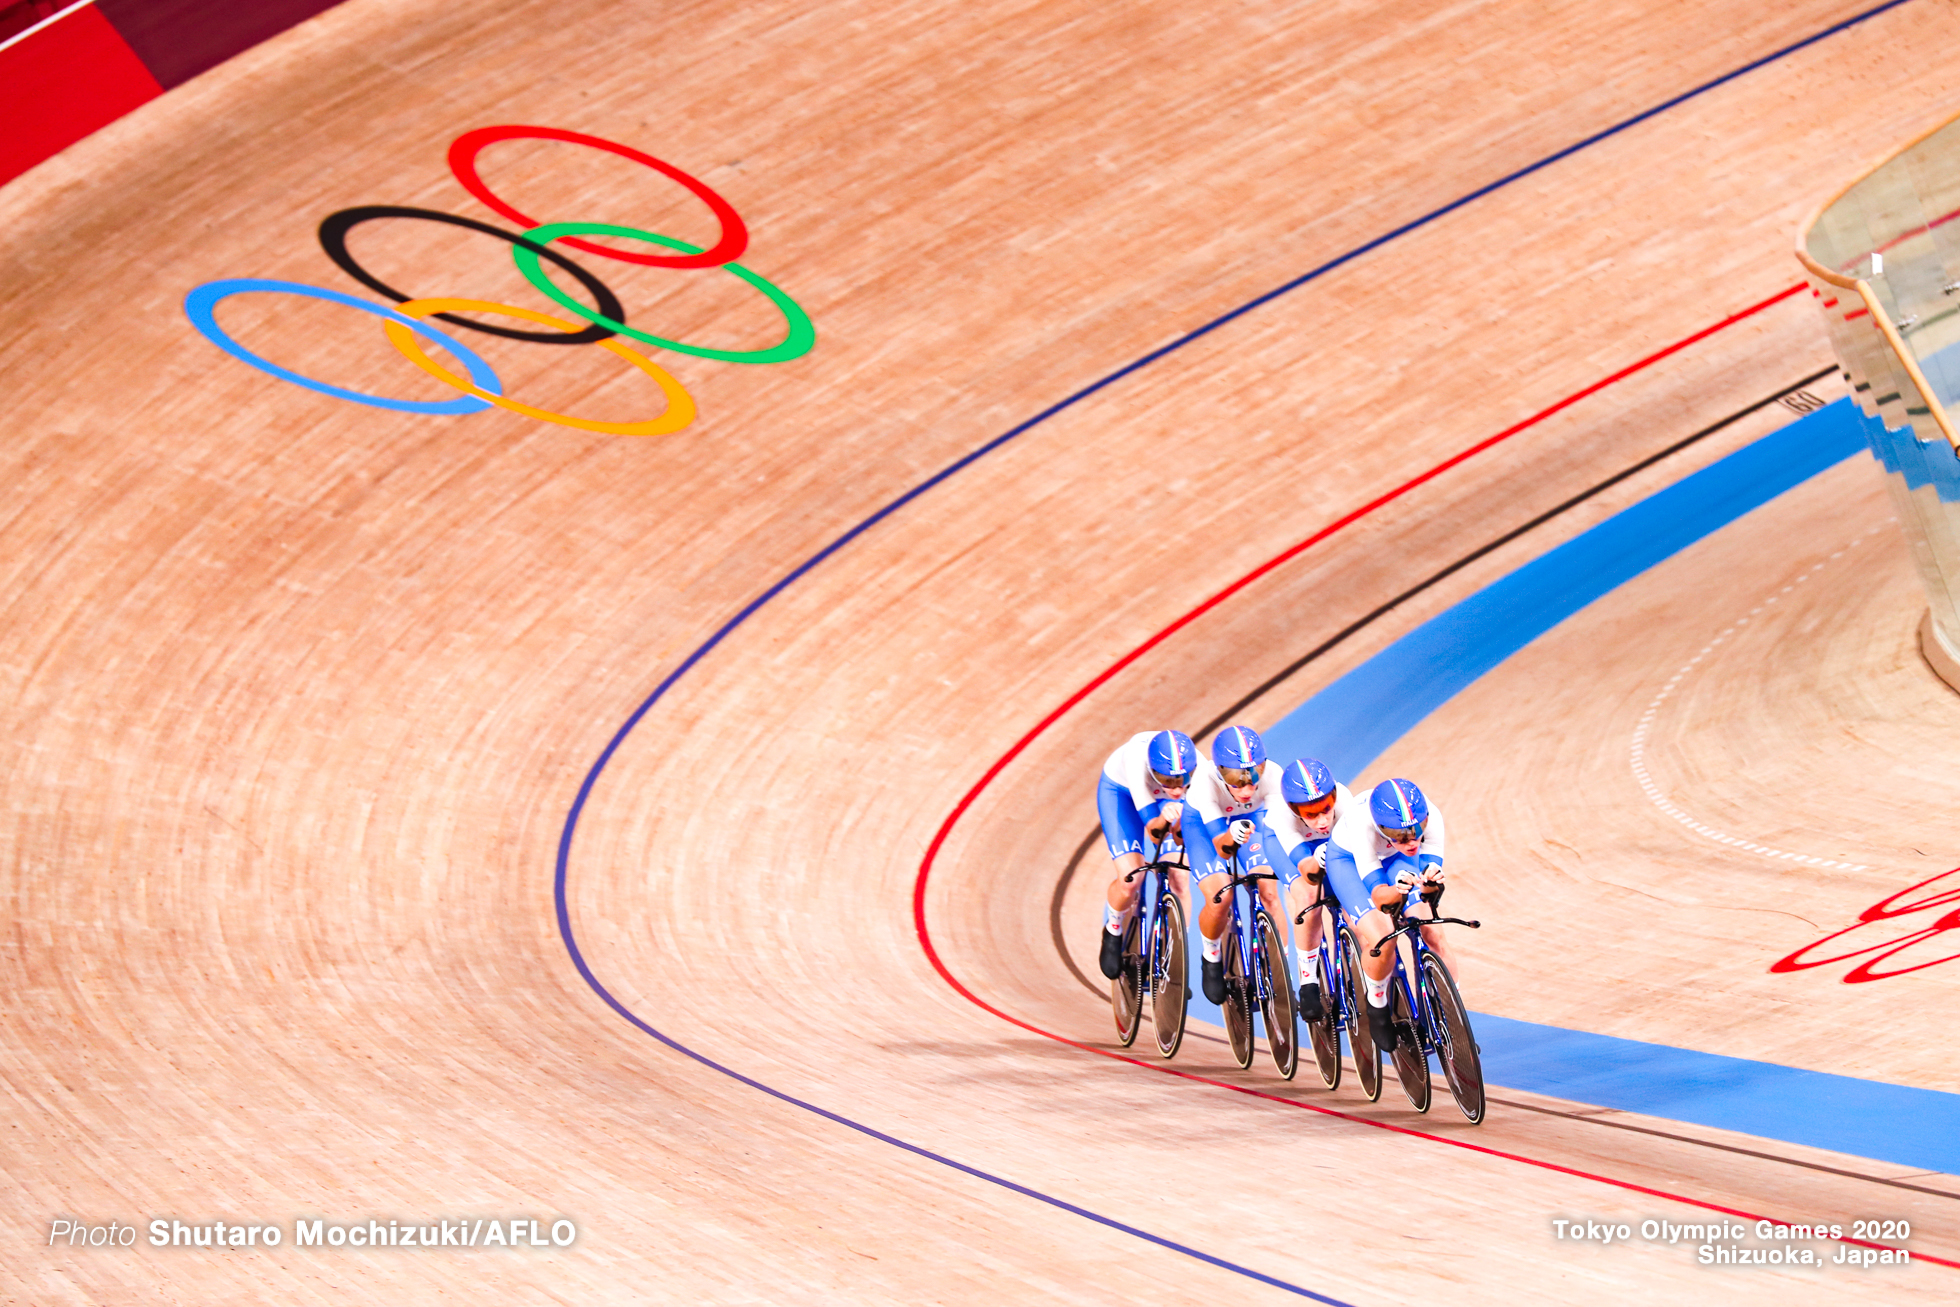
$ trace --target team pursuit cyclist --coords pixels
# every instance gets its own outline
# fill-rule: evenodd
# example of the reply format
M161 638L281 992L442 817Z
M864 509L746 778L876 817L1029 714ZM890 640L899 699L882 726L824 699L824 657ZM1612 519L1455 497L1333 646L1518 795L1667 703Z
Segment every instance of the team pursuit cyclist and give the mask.
M1126 882L1124 878L1144 865L1144 840L1159 844L1176 835L1185 807L1182 801L1200 757L1190 737L1173 730L1137 733L1114 751L1105 762L1098 785L1097 804L1102 829L1112 862L1113 876L1107 889L1099 965L1105 977L1114 981L1122 970L1122 936L1135 911L1143 879ZM1184 894L1181 872L1173 871L1173 892Z
M1280 893L1299 877L1293 860L1277 854L1280 844L1263 815L1281 803L1281 768L1268 760L1262 740L1251 728L1227 727L1213 742L1211 761L1201 763L1192 779L1184 807L1183 840L1198 887L1198 921L1202 947L1202 986L1207 1000L1222 1005L1225 995L1221 942L1231 916L1230 902L1213 902L1213 897L1226 886L1235 862L1241 874L1263 869L1281 878L1257 882L1258 892L1277 921L1285 912ZM1281 983L1285 983L1285 959L1278 959Z
M1268 808L1264 817L1296 872L1288 890L1303 876L1311 885L1320 883L1330 834L1338 822L1358 806L1347 788L1337 782L1325 764L1315 758L1300 758L1282 769L1280 805ZM1319 947L1322 930L1322 912L1310 911L1293 927L1299 958L1299 1016L1309 1022L1321 1020L1322 1006ZM1310 891L1304 896L1310 904L1315 897Z
M1412 910L1424 889L1443 884L1444 821L1441 809L1429 803L1414 782L1397 778L1376 785L1365 804L1357 803L1337 822L1325 850L1325 871L1330 888L1361 944L1361 964L1366 980L1368 1016L1374 1041L1382 1053L1392 1052L1397 1038L1390 1017L1388 992L1396 950L1385 950L1376 958L1368 954L1392 929L1383 908L1402 900ZM1448 962L1438 930L1422 927L1425 942Z

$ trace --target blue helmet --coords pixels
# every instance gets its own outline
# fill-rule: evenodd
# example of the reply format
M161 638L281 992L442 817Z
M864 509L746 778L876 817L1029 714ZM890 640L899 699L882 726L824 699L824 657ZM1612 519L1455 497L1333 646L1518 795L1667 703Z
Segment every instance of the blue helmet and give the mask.
M1290 804L1302 804L1315 802L1335 793L1335 778L1325 764L1318 759L1300 758L1289 764L1284 770L1282 778L1283 799Z
M1376 827L1391 840L1402 842L1421 838L1430 811L1425 798L1414 782L1398 778L1382 782L1373 789L1370 799L1370 813Z
M1221 771L1234 769L1258 774L1266 760L1266 751L1262 740L1256 732L1242 725L1227 728L1216 737L1212 746L1212 760Z
M1147 765L1154 774L1163 780L1182 783L1188 780L1198 761L1198 753L1192 740L1185 734L1172 730L1163 730L1152 735L1147 748Z

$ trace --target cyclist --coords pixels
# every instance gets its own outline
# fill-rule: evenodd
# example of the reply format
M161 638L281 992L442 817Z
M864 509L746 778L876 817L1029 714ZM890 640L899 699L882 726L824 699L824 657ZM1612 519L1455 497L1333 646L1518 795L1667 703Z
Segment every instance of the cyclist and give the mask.
M1293 873L1284 884L1290 906L1292 888L1302 876L1312 885L1322 881L1326 847L1334 826L1356 806L1348 789L1336 781L1327 766L1318 759L1300 757L1283 768L1278 805L1269 805L1264 818L1288 857ZM1322 1000L1319 969L1322 914L1314 910L1293 927L1300 965L1299 1012L1301 1019L1311 1022L1321 1020ZM1315 897L1309 890L1305 896L1309 903Z
M1144 865L1144 840L1160 844L1178 831L1184 809L1183 798L1200 757L1190 737L1172 729L1135 734L1108 757L1102 769L1097 790L1097 805L1103 833L1112 860L1113 876L1107 890L1099 962L1103 974L1114 981L1121 973L1123 933L1136 909L1142 878L1126 883L1125 877ZM1183 893L1183 886L1173 879L1174 892Z
M1324 852L1327 881L1361 947L1360 963L1366 980L1368 1016L1375 1044L1384 1053L1392 1052L1397 1039L1389 1013L1389 987L1395 959L1393 948L1374 958L1367 955L1391 930L1384 908L1400 901L1411 910L1425 889L1443 884L1444 821L1441 809L1430 803L1414 783L1397 777L1374 786L1366 804L1357 803L1336 825ZM1440 931L1424 926L1424 941L1441 953Z
M1197 920L1201 937L1203 993L1210 1002L1223 1005L1225 995L1221 940L1232 916L1230 902L1213 903L1213 896L1225 887L1235 866L1242 873L1263 869L1280 876L1283 868L1273 862L1279 843L1263 819L1264 810L1281 801L1281 769L1267 759L1262 739L1250 728L1235 726L1226 728L1213 742L1211 760L1198 766L1187 795L1183 815L1183 841L1198 888ZM1260 881L1256 885L1269 910L1278 920L1284 912L1278 887L1284 882ZM1279 863L1292 871L1290 860L1279 854ZM1285 959L1276 961L1284 984Z

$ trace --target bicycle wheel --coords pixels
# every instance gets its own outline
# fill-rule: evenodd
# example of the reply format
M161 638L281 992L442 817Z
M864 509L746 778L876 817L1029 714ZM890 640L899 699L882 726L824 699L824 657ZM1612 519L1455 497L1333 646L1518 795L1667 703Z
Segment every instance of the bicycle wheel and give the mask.
M1300 1050L1297 1025L1295 995L1291 986L1285 946L1272 918L1263 909L1257 912L1255 924L1257 935L1259 982L1265 992L1260 1002L1269 1049L1276 1068L1283 1079L1291 1080L1297 1071Z
M1117 977L1110 982L1111 1005L1120 1044L1125 1047L1132 1045L1137 1035L1140 1024L1143 990L1144 962L1139 953L1140 945L1140 912L1125 929L1123 940L1122 967Z
M1340 932L1340 946L1345 958L1347 1001L1347 1033L1356 1068L1357 1080L1366 1099L1371 1102L1379 1100L1382 1085L1379 1053L1373 1039L1367 1016L1366 981L1361 965L1361 953L1350 929L1344 924Z
M1336 974L1325 947L1319 949L1321 966L1322 988L1321 1020L1307 1023L1308 1040L1313 1052L1317 1069L1326 1088L1331 1091L1338 1088L1342 1072L1340 1029L1340 1007L1342 995L1334 979Z
M1423 974L1433 1015L1437 1018L1439 1060L1455 1101L1472 1125L1484 1120L1486 1105L1479 1050L1457 987L1443 961L1432 953L1424 953Z
M1235 922L1227 931L1223 944L1223 963L1225 976L1226 998L1222 1011L1231 1050L1239 1068L1249 1067L1253 1052L1253 1038L1250 1006L1247 991L1247 971L1239 943L1239 933Z
M1399 1036L1391 1059L1404 1092L1412 1106L1420 1113L1427 1113L1431 1104L1431 1080L1428 1056L1421 1046L1421 1037L1406 980L1399 970L1391 985L1391 1013Z
M1176 896L1166 889L1160 901L1157 927L1160 937L1156 954L1156 973L1151 978L1152 1018L1157 1048L1161 1056L1168 1059L1178 1051L1184 1032L1189 993L1186 954L1186 923L1183 908Z

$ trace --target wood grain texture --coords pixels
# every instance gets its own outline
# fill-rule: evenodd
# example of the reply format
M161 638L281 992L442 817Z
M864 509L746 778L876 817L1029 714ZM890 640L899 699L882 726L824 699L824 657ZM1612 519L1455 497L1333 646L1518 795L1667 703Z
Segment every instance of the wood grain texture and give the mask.
M0 342L10 437L0 449L0 686L5 688L6 933L0 1027L5 1293L24 1302L1159 1301L1281 1293L851 1130L673 1052L606 1009L567 959L552 906L557 843L582 779L625 718L688 653L785 572L923 478L1114 369L1383 232L1855 11L1845 3L1501 6L671 5L354 0L163 97L0 192ZM943 985L915 941L911 897L926 842L988 765L1077 686L1234 577L1422 469L1794 281L1788 233L1842 159L1867 158L1960 94L1950 7L1901 9L1702 96L1370 253L1055 416L906 507L759 611L638 724L590 794L572 851L568 915L596 977L653 1027L742 1075L984 1172L1341 1300L1679 1301L1715 1283L1683 1248L1576 1249L1551 1240L1553 1216L1702 1218L1681 1204L1111 1063L996 1020ZM1736 614L1885 515L1875 475L1836 471L1564 626L1425 724L1390 759L1435 787L1464 831L1465 895L1503 924L1465 950L1477 1005L1617 1033L1952 1089L1950 1059L1877 1036L1887 1003L1951 998L1944 972L1864 990L1762 973L1774 935L1732 950L1712 901L1737 883L1821 924L1862 908L1907 865L1885 785L1947 800L1952 745L1908 643L1920 606L1883 530L1683 691L1654 746L1665 782L1773 844L1820 830L1815 772L1844 788L1824 828L1885 875L1811 879L1723 859L1630 793L1625 735L1660 683ZM219 353L186 325L182 295L215 277L278 277L351 289L313 243L319 219L350 204L410 204L488 219L445 171L447 141L496 122L541 122L625 141L693 171L736 204L754 235L744 261L809 307L820 346L799 362L761 369L665 356L703 416L663 441L590 436L501 412L428 419L361 408L278 383ZM993 1004L1045 1029L1106 1045L1109 1019L1053 949L1048 901L1089 820L1093 769L1139 723L1197 723L1417 576L1829 360L1812 308L1794 298L1538 426L1375 514L1168 641L1044 735L982 796L940 856L925 904L947 964ZM1951 1200L1776 1161L1804 1150L1687 1128L1674 1140L1503 1107L1477 1132L1432 1114L1435 1133L1768 1216L1912 1216L1916 1248L1960 1259ZM49 1219L404 1219L568 1215L582 1232L570 1251L45 1249ZM487 153L485 178L530 213L712 238L702 208L621 161L548 144ZM219 320L283 365L389 395L442 398L363 317L313 301L238 298ZM1430 611L1764 428L1731 428L1400 609L1248 710L1259 726ZM405 221L361 228L358 257L403 289L547 308L487 238ZM673 273L587 259L643 323L724 348L770 339L772 311L722 272ZM648 416L653 388L605 354L470 338L526 402L614 420ZM1577 905L1621 909L1633 859L1675 888L1590 958L1535 952L1531 927ZM1178 1066L1402 1125L1412 1114L1237 1071L1195 1039ZM1926 1264L1832 1283L1835 1300L1952 1296L1956 1273ZM1718 1282L1737 1301L1803 1300L1815 1281L1767 1268ZM1356 1180L1400 1167L1422 1184L1371 1200ZM1551 839L1582 851L1551 877Z

